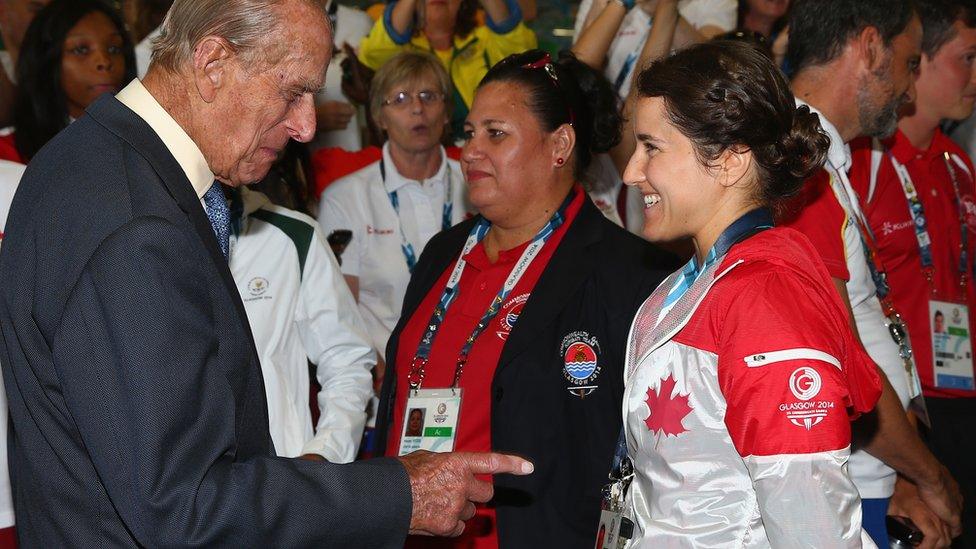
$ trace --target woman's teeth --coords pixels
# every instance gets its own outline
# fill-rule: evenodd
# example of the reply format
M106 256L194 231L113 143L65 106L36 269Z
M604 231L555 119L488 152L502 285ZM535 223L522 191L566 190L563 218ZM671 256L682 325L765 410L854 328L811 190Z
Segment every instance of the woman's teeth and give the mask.
M653 194L649 195L643 195L643 199L645 206L645 208L649 208L654 205L660 202L661 198L659 194Z

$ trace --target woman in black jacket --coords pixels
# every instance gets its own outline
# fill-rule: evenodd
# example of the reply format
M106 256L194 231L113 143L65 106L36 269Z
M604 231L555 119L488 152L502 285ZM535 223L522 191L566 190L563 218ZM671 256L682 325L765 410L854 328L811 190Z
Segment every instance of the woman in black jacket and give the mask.
M496 498L470 521L461 540L448 540L447 547L592 547L599 519L600 495L621 427L624 352L630 321L640 304L673 265L673 260L605 219L577 182L595 152L605 152L619 140L620 122L612 89L603 78L569 55L555 62L538 50L510 56L491 69L480 86L465 125L466 142L461 160L471 202L482 214L435 237L427 245L413 273L400 321L387 347L388 365L378 420L378 448L397 456L417 449L475 451L492 449L523 455L535 463L535 474L522 478L495 477ZM403 424L406 415L423 416L422 436Z

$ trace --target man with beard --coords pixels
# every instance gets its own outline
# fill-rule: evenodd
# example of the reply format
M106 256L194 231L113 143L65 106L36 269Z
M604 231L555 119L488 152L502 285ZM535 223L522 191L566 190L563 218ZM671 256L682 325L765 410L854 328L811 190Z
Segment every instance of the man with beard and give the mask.
M971 0L918 0L917 8L923 25L922 56L915 101L903 109L897 132L888 139L858 139L852 145L854 159L849 178L862 199L865 215L875 235L881 261L886 266L892 299L910 329L913 352L932 425L927 437L936 456L942 460L958 481L964 495L963 534L956 542L958 547L976 547L976 469L971 465L976 446L968 431L976 418L976 391L971 358L951 359L940 348L948 338L966 337L958 327L972 333L974 293L972 258L976 252L976 226L973 167L969 157L938 128L943 120L963 121L973 113L976 96L976 7ZM948 543L948 529L913 496L914 487L899 478L898 498L892 500L890 513L908 516L923 530L927 539Z
M848 467L862 500L864 527L880 547L888 547L885 519L889 500L894 490L897 471L916 484L921 499L953 529L958 529L961 503L958 488L947 471L926 448L907 418L904 407L919 393L910 356L899 321L886 298L883 276L871 258L871 240L847 172L852 162L848 142L859 135L888 136L896 129L898 108L913 98L915 71L919 62L922 33L921 24L910 0L800 0L794 3L789 22L791 35L787 62L797 69L792 84L798 103L807 104L818 114L831 143L824 169L806 183L800 195L780 221L805 233L818 249L839 293L851 309L854 330L883 375L883 393L875 411L855 424L855 449Z

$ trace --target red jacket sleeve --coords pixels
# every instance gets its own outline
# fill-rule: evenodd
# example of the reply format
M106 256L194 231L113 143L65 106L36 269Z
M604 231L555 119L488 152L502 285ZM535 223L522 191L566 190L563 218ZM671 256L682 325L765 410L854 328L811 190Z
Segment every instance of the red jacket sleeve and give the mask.
M736 449L742 456L815 453L843 449L851 443L850 412L853 402L846 369L862 369L871 365L870 360L854 343L849 326L825 290L791 272L766 270L743 279L724 312L719 340L718 379L727 403L726 425Z

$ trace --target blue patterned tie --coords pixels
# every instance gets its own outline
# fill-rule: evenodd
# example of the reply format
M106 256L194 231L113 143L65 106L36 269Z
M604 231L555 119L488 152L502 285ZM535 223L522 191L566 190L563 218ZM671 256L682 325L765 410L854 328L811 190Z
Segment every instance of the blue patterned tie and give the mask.
M223 191L219 182L215 181L203 197L206 207L206 212L213 229L223 255L227 260L229 252L230 214Z

